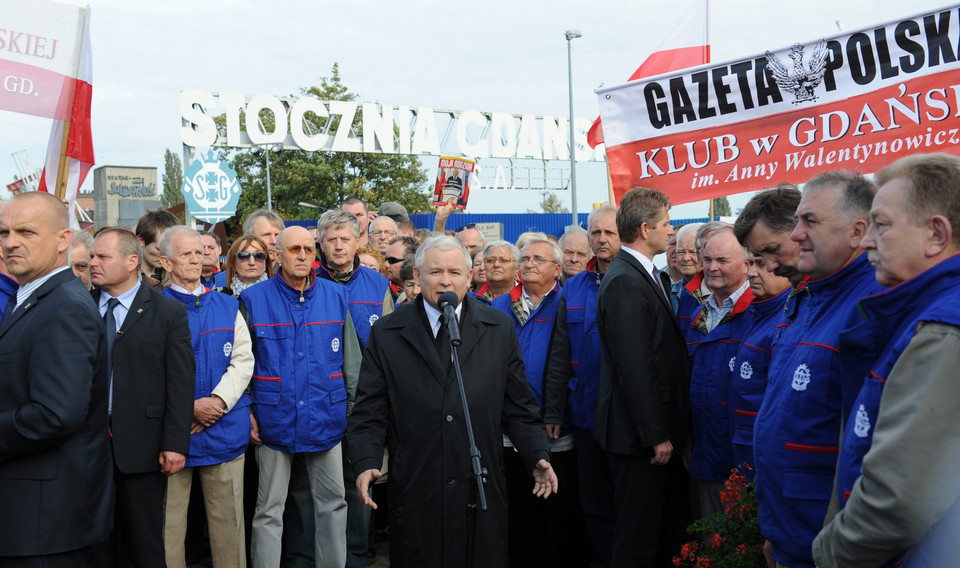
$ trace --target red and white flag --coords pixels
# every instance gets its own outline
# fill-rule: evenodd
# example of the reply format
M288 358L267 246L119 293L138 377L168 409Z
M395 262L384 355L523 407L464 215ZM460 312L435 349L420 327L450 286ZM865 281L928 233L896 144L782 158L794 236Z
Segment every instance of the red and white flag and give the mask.
M681 20L657 50L648 57L627 80L631 81L645 77L650 77L710 62L710 48L708 36L708 0L696 0L688 9ZM598 115L587 134L588 143L592 149L604 141L601 119Z
M0 76L3 80L0 96L0 109L54 119L38 190L56 193L58 180L66 180L63 196L69 202L72 216L78 191L94 162L90 120L92 89L92 61L89 31L90 9L48 0L0 0L0 12L3 16L3 28L0 32Z

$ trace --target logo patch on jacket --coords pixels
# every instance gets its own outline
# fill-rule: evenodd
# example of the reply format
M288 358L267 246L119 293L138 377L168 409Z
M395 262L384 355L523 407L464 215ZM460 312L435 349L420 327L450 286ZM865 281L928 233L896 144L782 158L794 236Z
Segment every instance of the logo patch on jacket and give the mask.
M871 427L869 416L863 404L861 404L856 414L854 432L858 437L865 438L868 434Z
M372 326L379 318L379 316L375 314L372 314L369 318L369 324Z
M744 361L740 368L740 374L741 378L746 380L751 378L753 373L752 367L748 361Z
M334 352L338 352L340 348L340 339L338 338L334 338L331 342L331 347L333 351Z
M810 371L806 364L801 363L796 369L793 376L792 384L792 388L797 391L805 391L810 380Z
M729 360L728 365L730 372L733 372L736 366L736 357L734 356Z
M223 352L226 357L230 357L233 347L231 342L227 341L223 346Z

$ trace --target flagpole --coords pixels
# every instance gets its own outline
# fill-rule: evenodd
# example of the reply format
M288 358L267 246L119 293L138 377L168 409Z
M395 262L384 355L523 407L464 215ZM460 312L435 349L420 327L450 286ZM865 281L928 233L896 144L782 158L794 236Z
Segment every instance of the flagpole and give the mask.
M69 135L73 113L73 108L75 101L77 81L82 53L82 48L87 19L89 15L89 5L85 8L80 8L83 13L83 17L79 19L79 26L75 49L75 59L73 67L73 74L74 80L70 82L71 93L69 97L68 114L64 121L63 132L59 156L57 175L55 186L55 196L59 199L64 199L66 194L66 187L69 171L67 156L67 149L69 141Z

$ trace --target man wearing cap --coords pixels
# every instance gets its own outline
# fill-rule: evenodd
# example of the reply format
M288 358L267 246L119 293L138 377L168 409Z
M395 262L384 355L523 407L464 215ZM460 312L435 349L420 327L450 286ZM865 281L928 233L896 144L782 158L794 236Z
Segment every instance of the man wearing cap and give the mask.
M379 215L389 217L395 221L398 227L398 236L408 236L413 237L415 233L415 227L411 221L405 207L397 202L385 202L380 205L378 211Z

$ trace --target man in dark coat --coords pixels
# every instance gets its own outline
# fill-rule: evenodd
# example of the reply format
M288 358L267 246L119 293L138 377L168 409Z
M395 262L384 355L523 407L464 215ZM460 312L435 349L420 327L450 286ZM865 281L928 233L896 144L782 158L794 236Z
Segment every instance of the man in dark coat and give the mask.
M454 291L461 301L457 311L462 339L459 354L476 442L490 478L485 488L489 510L476 512L472 566L507 566L507 520L505 481L501 453L501 428L505 428L528 468L534 472L534 493L544 498L557 491L558 481L550 463L545 429L524 374L518 342L510 319L471 297L464 298L470 282L471 255L452 237L433 237L417 252L415 274L421 284L421 297L375 323L363 357L355 407L348 420L348 456L358 477L356 487L367 505L377 507L367 494L371 482L379 477L385 437L390 440L389 489L392 567L459 567L466 565L468 545L467 506L471 499L471 460L459 392L445 337L447 333L437 302L442 292Z
M112 469L107 424L104 326L85 287L69 268L67 253L71 239L66 208L51 194L37 192L20 195L11 200L0 215L0 242L7 268L22 286L13 296L0 328L0 503L5 514L0 515L0 566L95 567L110 565L107 542L113 522Z

